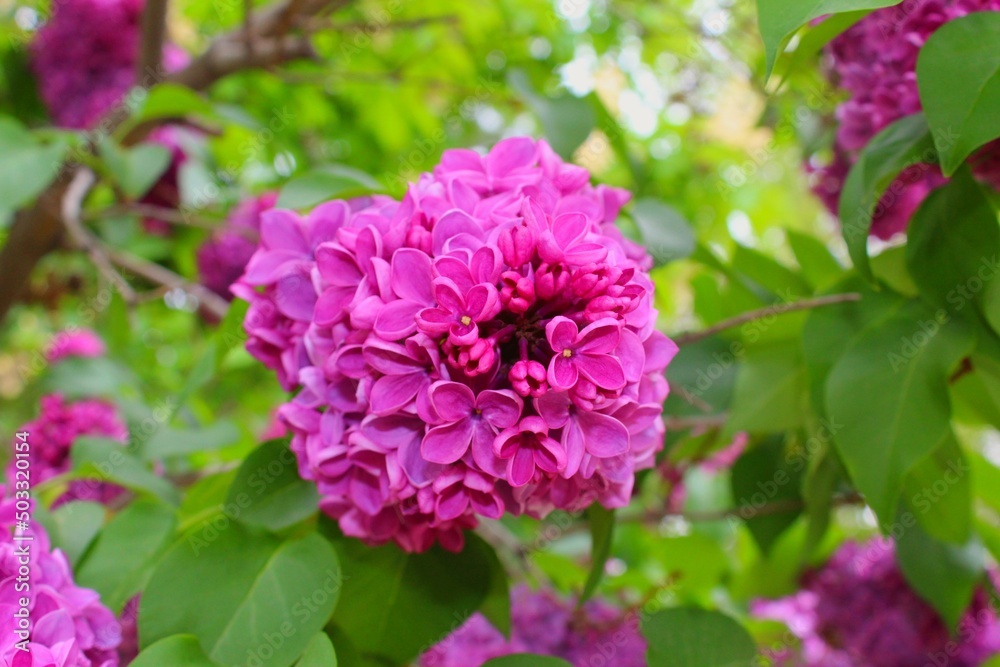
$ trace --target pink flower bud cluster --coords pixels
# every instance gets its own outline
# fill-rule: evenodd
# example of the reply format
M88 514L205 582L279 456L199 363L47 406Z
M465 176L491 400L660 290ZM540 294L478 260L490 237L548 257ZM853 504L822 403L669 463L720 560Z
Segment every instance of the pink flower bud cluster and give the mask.
M227 300L233 299L230 287L243 273L249 260L253 256L258 244L260 229L260 221L262 213L273 208L277 198L277 193L266 193L246 200L233 209L224 226L210 237L198 250L196 259L202 284Z
M646 642L638 630L638 616L625 614L601 600L589 600L578 613L573 601L564 599L549 591L533 591L523 585L513 590L511 607L512 623L510 640L506 638L478 612L458 629L421 657L419 667L480 667L490 659L511 654L526 653L562 658L575 667L591 667L595 665L613 665L617 667L646 667Z
M921 48L931 35L943 24L973 12L1000 11L1000 0L908 0L902 4L873 12L832 41L826 48L833 78L839 86L848 92L849 98L838 107L836 114L839 124L834 147L834 160L827 165L815 169L815 191L836 215L841 191L849 171L860 152L877 133L898 119L922 111L916 78L916 62ZM912 216L929 192L945 181L937 167L928 164L910 166L890 187L876 208L871 231L874 236L885 239L905 230ZM1000 190L1000 142L994 142L970 158L976 177Z
M61 394L52 394L41 397L39 416L34 420L23 425L18 431L30 433L30 473L33 486L69 471L71 467L71 453L74 442L80 437L87 436L109 438L125 444L128 440L128 430L114 405L103 400L93 398L68 403ZM67 491L56 500L55 506L74 500L85 500L108 503L117 498L124 490L120 487L111 483L89 480L77 480L70 483ZM12 458L7 469L7 480L15 480L16 460Z
M877 539L865 544L845 543L823 567L806 575L798 592L791 596L776 600L757 600L751 608L755 616L784 622L801 643L800 647L778 646L772 652L777 664L799 667L850 667L854 665L873 667L914 667L926 665L948 665L952 667L978 667L987 657L1000 653L1000 623L983 590L978 591L954 635L934 610L911 589L897 566L892 541Z
M546 143L517 137L500 142L485 157L469 150L448 150L433 173L422 175L400 203L383 197L357 202L332 201L303 216L279 209L263 214L260 246L233 292L251 303L246 320L249 351L277 372L285 387L301 390L280 412L291 429L302 476L317 482L324 511L338 519L345 533L376 543L394 540L407 550L422 551L437 541L454 550L462 545L462 530L474 525L476 514L496 519L505 512L543 516L556 508L576 511L596 502L615 508L628 503L636 471L651 466L663 440L662 404L669 390L663 372L677 347L657 330L648 255L613 226L627 192L590 184L588 171L560 160Z
M106 352L106 347L102 339L94 331L87 329L69 329L56 334L48 344L45 355L50 363L55 363L65 358L72 357L94 358L103 356Z
M0 608L3 614L3 631L0 635L0 662L5 665L59 667L118 667L119 659L116 650L121 641L121 628L113 613L102 604L97 593L76 585L67 559L60 550L52 548L45 530L38 524L29 521L28 530L14 527L24 516L15 497L4 497L0 502ZM16 632L23 612L30 618L30 637L25 645L27 652L18 647L21 638ZM15 535L31 535L31 542L16 542ZM30 576L30 586L25 588L22 583ZM27 599L27 606L22 606L22 597ZM7 496L1 486L0 496ZM28 555L24 554L26 544Z

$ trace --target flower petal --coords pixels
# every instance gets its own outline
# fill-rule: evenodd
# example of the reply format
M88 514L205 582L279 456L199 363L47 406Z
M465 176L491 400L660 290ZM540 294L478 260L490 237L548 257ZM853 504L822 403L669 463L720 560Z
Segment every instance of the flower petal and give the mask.
M430 400L436 411L444 422L453 422L466 419L472 414L475 408L476 402L472 389L465 385L455 382L442 381L434 383L430 388L429 393Z
M406 338L417 331L417 313L423 309L422 305L413 301L397 300L386 305L379 311L374 323L374 331L381 338L388 341L394 341Z
M476 406L482 413L482 419L498 430L502 430L513 426L519 420L523 407L523 402L520 396L509 390L485 390L480 393L476 402Z
M562 316L556 316L546 326L546 336L549 343L553 350L558 353L565 349L571 349L577 337L579 331L577 325L571 320Z
M530 448L524 447L520 447L508 461L507 466L507 480L510 485L514 487L521 487L531 481L535 471L535 457L534 453Z
M307 257L310 253L310 247L302 232L299 216L292 211L280 209L272 209L261 214L261 244L268 249L280 249L294 251Z
M522 167L532 166L537 159L537 146L533 139L526 137L512 137L498 142L483 160L487 173L495 177L506 176L509 172Z
M575 348L578 352L596 355L603 355L612 353L619 346L621 335L621 326L618 321L612 318L603 318L587 326L580 333Z
M473 428L472 420L464 419L457 422L432 428L425 435L421 444L421 453L424 459L433 463L448 464L459 460L468 450L472 440Z
M480 284L473 287L466 295L466 308L473 321L480 322L490 319L497 315L501 308L499 295L495 287L491 284Z
M498 437L496 431L483 420L478 420L473 431L472 448L473 459L477 466L484 472L499 478L503 477L506 463L495 454L494 446Z
M552 388L560 390L567 391L576 385L579 376L577 366L570 358L566 358L561 354L556 354L551 361L548 370L548 381Z
M412 401L422 384L427 381L427 375L421 372L402 375L388 375L381 378L372 386L370 400L372 412L377 415L387 415L398 411Z
M577 416L577 420L583 433L587 452L598 458L609 458L626 453L629 448L629 432L621 422L610 416L595 412L582 412Z
M626 382L624 371L619 360L611 356L605 355L597 355L584 354L575 356L576 366L585 377L602 389L614 391L623 388Z
M391 263L391 278L393 291L398 297L427 306L433 303L432 283L433 275L432 266L429 256L418 250L411 248L400 248L394 253Z

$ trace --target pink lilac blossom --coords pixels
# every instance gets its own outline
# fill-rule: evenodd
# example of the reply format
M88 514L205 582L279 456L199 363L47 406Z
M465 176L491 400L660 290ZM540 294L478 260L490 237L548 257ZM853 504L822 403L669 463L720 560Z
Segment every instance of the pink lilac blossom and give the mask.
M149 136L148 141L162 146L169 151L171 158L166 170L146 193L140 197L139 203L149 207L171 211L178 209L181 203L180 178L180 170L189 160L183 144L184 131L175 126L158 127ZM171 232L173 226L167 221L159 218L153 213L144 217L142 222L145 230L153 234L164 236Z
M103 356L106 352L106 347L103 341L96 333L89 329L69 329L58 333L50 340L45 352L46 357L51 364L66 358L73 357L94 358Z
M18 432L30 432L32 445L30 452L31 471L33 486L69 471L71 464L70 456L73 444L79 437L86 436L109 438L125 444L128 440L128 430L114 405L104 400L89 399L68 403L60 393L41 397L39 417L23 425ZM88 500L108 504L123 494L123 489L117 485L91 480L76 480L69 483L68 489L55 501L56 505L75 500ZM15 469L13 459L6 470L8 479L14 479Z
M841 34L826 47L833 78L839 86L848 92L849 98L838 107L836 114L839 125L835 140L833 160L822 167L812 164L808 168L815 173L815 190L830 210L836 214L841 191L849 170L860 152L877 133L898 119L922 111L915 74L916 62L921 47L938 28L949 21L978 11L1000 11L1000 0L911 0L900 5L875 11ZM871 234L885 240L905 230L911 217L929 192L946 181L934 165L912 165L894 182L875 210ZM1000 142L993 142L970 159L974 172L979 179L1000 190Z
M14 498L5 497L0 503L0 619L0 662L15 667L117 667L119 662L116 650L121 640L121 629L113 613L101 603L97 592L76 586L69 564L62 551L52 548L45 530L32 521L29 532L32 536L28 566L31 574L31 586L27 591L17 586L22 556L18 548L27 543L14 541L13 525L22 518ZM21 599L27 597L31 631L26 652L19 649L16 643L21 640L16 633Z
M1000 621L990 606L985 591L978 590L954 637L934 610L913 592L897 566L892 541L877 539L865 544L847 543L840 547L824 567L805 575L799 592L783 599L755 601L751 609L755 616L784 622L801 644L801 648L777 647L770 656L780 665L814 667L909 667L944 664L954 667L977 667L987 658L1000 652Z
M230 287L243 273L249 260L253 255L258 245L261 215L272 208L277 200L277 193L267 193L248 199L237 206L230 214L225 225L201 246L197 253L197 262L202 284L224 298L232 299Z
M663 440L662 404L669 391L663 372L678 348L656 329L649 255L622 236L613 224L629 193L590 183L587 170L563 162L544 141L516 137L499 142L485 157L470 150L446 150L440 165L411 185L401 203L385 197L324 203L304 217L283 209L263 213L260 245L232 292L251 303L245 321L248 351L276 372L285 389L299 391L279 412L289 426L302 477L317 482L323 511L338 519L343 532L375 544L393 540L409 551L423 551L438 541L451 550L462 548L463 530L475 526L477 514L496 519L505 512L541 517L556 508L577 511L597 501L611 508L628 504L637 470L651 467Z
M513 589L511 610L512 618L511 636L509 640L478 613L420 658L419 667L479 667L492 658L519 653L529 653L562 658L575 667L590 667L594 665L614 665L618 667L646 667L646 642L639 632L637 614L627 614L600 600L589 600L578 613L574 603L549 591L533 591L523 585Z

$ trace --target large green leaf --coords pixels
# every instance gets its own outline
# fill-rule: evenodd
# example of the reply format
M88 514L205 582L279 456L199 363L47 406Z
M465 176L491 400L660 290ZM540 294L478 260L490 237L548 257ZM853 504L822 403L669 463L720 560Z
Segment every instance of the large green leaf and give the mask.
M652 199L642 199L636 202L631 212L631 216L642 235L643 245L659 265L690 256L695 248L696 240L692 227L676 209L662 202Z
M754 447L742 455L732 467L731 484L736 506L741 508L741 517L763 553L767 554L779 536L795 522L800 513L800 487L804 466L786 453L782 437L772 437ZM784 503L789 505L789 511L758 514L759 509L767 505Z
M326 624L340 594L342 581L337 555L327 541L315 534L283 540L270 535L251 532L233 522L211 542L196 549L186 539L176 543L161 560L143 594L139 618L141 645L145 647L163 638L180 633L193 633L211 659L224 665L245 665L252 655L261 667L285 667L301 654L312 637ZM205 595L206 586L211 586L211 595Z
M826 404L833 437L852 479L885 526L892 521L904 477L914 466L942 444L950 431L951 409L948 392L948 378L960 360L970 352L974 339L970 331L957 320L943 325L920 302L912 301L893 308L884 320L870 325L849 347L830 372L826 390Z
M334 537L344 567L344 584L341 602L333 620L362 655L375 662L380 660L390 664L405 664L453 630L480 607L489 592L489 569L492 561L488 556L489 546L470 533L462 553L451 553L437 547L421 554L409 554L393 545L371 548L353 539Z
M131 667L218 667L218 663L214 662L206 656L196 636L190 635L178 634L160 640L141 652L134 661L130 663Z
M61 549L69 561L71 566L75 568L81 558L97 536L103 525L108 509L99 503L86 501L72 501L55 508L50 515L54 525L49 528L49 536L53 547Z
M759 433L772 433L796 428L802 425L808 401L805 364L800 351L796 345L787 341L748 347L738 374L732 402L729 430Z
M829 247L823 242L817 238L794 230L785 230L789 245L799 265L802 274L814 290L824 288L841 278L844 274L844 269L830 251Z
M16 210L35 199L58 174L69 145L64 139L57 139L46 145L14 119L7 117L0 117L0 154L4 155L0 163L0 211L11 212Z
M867 252L867 242L874 215L880 215L880 201L893 180L905 169L927 169L922 165L936 160L936 152L933 139L922 114L915 114L901 118L878 133L866 146L851 169L842 189L838 209L842 232L854 265L865 279L873 280Z
M151 143L141 144L133 148L125 148L114 143L109 137L100 143L100 153L107 168L123 192L129 197L136 198L146 193L169 166L171 159L171 151L164 146Z
M296 667L337 667L338 662L334 647L328 635L324 632L318 632L310 641L299 660L296 663Z
M904 576L917 593L936 609L949 628L954 630L968 607L976 587L983 577L984 551L981 545L975 541L960 545L945 543L935 540L924 532L918 524L909 525L904 511L899 521L905 529L897 532L896 545L897 561Z
M932 34L920 51L917 66L917 78L922 105L938 149L943 173L951 176L967 157L982 145L1000 136L1000 118L997 113L1000 103L1000 19L1000 13L987 11L973 13L947 22Z
M359 170L341 165L328 165L320 169L308 172L289 181L281 191L276 207L281 208L302 209L311 207L320 203L340 198L344 199L382 191L382 186L369 175Z
M175 511L161 503L145 500L138 500L118 514L104 529L76 572L76 580L82 586L96 590L100 594L103 603L116 612L120 612L130 598L143 588L158 558L170 543L176 523Z
M615 511L596 504L589 508L588 515L591 537L591 568L578 601L578 607L591 597L602 580L606 563L611 552L615 522Z
M263 444L251 453L242 463L230 488L226 502L229 511L238 513L237 519L246 524L276 530L290 526L314 514L317 510L319 499L315 484L301 479L298 474L296 458L284 440L273 440Z
M961 169L946 186L930 194L913 217L909 226L906 253L907 266L923 297L931 304L959 317L963 317L983 327L983 334L996 338L996 334L985 319L990 308L986 298L1000 268L1000 228L995 211L980 185L974 180L967 169Z
M596 114L588 100L563 93L549 96L538 94L532 87L531 83L523 71L515 70L509 76L510 83L537 116L545 137L555 152L565 159L570 159L575 151L590 135L596 124Z
M904 480L903 495L924 531L937 540L963 544L970 538L972 527L972 485L969 462L953 434L949 434L941 445L928 457L916 464Z
M74 443L71 456L73 462L72 477L114 483L141 494L152 495L169 504L176 504L179 500L178 492L171 484L155 474L144 464L131 454L127 448L118 442L104 438L80 437Z
M842 13L857 10L868 10L900 4L901 0L757 0L759 28L765 44L767 75L771 73L777 56L790 38L800 27L824 15Z
M678 608L661 611L642 620L642 631L649 645L647 656L649 667L749 667L756 651L753 640L744 628L730 617L720 613L697 608Z
M168 457L181 456L218 449L235 443L239 437L239 430L232 422L221 420L199 429L176 429L168 427L161 428L142 444L141 453L146 460L162 460Z

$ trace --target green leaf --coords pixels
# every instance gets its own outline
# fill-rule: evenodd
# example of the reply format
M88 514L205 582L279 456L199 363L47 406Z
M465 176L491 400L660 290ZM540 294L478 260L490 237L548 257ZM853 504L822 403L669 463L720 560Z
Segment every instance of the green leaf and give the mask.
M902 0L757 0L759 28L764 41L766 57L766 74L770 75L778 55L792 35L802 26L824 15L842 13L857 10L867 10L881 8L898 4Z
M94 358L70 357L61 360L49 368L41 382L42 390L47 393L57 392L69 399L104 397L120 397L123 389L135 387L137 383L134 375L128 370L107 358L101 357Z
M179 500L178 492L170 483L155 475L141 462L131 454L125 446L118 442L101 438L81 437L75 441L71 452L73 477L114 483L141 494L152 495L169 504L177 504Z
M801 270L802 274L814 290L826 287L838 280L844 275L844 269L830 251L827 245L815 237L794 230L786 229L785 232L791 249Z
M484 575L492 560L488 558L489 547L473 534L467 534L465 547L461 553L451 553L437 546L424 553L410 555L393 545L372 548L349 538L334 538L343 563L344 585L341 603L334 617L334 622L366 658L393 664L405 664L452 631L481 606L489 591L489 577Z
M0 163L0 210L12 212L33 201L55 178L59 172L65 155L69 148L69 143L62 139L57 139L48 144L43 143L16 120L8 117L0 117L0 153L4 158Z
M884 525L892 522L905 475L920 461L941 445L950 431L951 408L948 393L948 378L958 363L972 349L973 335L956 320L942 325L920 302L906 302L888 313L884 321L870 325L852 344L831 370L827 384L826 403L834 440L852 479Z
M681 213L674 208L662 202L651 199L639 199L633 207L631 215L642 235L644 247L659 265L690 256L694 252L696 240L693 230Z
M108 137L99 146L101 155L109 171L124 193L131 198L137 198L145 194L161 176L170 164L172 152L164 146L152 143L145 143L132 148L125 148L117 145Z
M899 532L896 541L896 558L903 575L917 593L937 610L948 627L954 631L970 603L974 592L983 575L984 567L984 550L978 542L972 542L962 545L949 544L934 540L915 524ZM904 512L899 521L907 521Z
M314 483L299 478L296 457L284 440L272 440L261 445L244 460L229 491L226 502L231 511L238 511L238 516L233 517L247 525L263 527L275 531L298 523L316 512L319 504L319 496Z
M970 358L973 372L964 374L950 385L956 402L956 410L965 407L971 412L971 416L1000 429L1000 363L992 358L984 355L974 354Z
M733 268L751 280L762 289L766 290L784 301L791 301L795 297L811 294L810 286L802 276L767 255L742 245L737 244L734 250L732 261Z
M733 466L731 478L732 491L737 507L744 508L740 516L762 551L766 555L780 535L794 523L801 512L800 505L801 500L800 489L804 466L787 457L782 437L772 437L744 453ZM789 511L758 514L755 510L766 505L789 503Z
M163 639L153 644L139 654L134 661L130 663L130 667L178 667L182 665L186 667L218 667L218 663L214 662L206 656L197 639L194 635L178 634Z
M170 457L187 455L221 448L235 443L240 435L239 429L230 421L217 421L203 428L182 430L165 427L161 428L150 438L141 445L141 456L147 460L160 460Z
M805 513L808 520L808 527L804 544L804 557L809 558L819 546L830 525L833 508L833 495L843 476L842 468L831 449L825 424L817 431L810 431L810 438L807 442L807 448L811 449L812 443L817 443L819 452L810 451L809 464L805 475L802 480L801 491L805 506Z
M287 666L300 655L314 635L326 624L339 596L342 577L336 554L327 541L314 533L302 537L283 540L270 535L252 533L233 522L210 543L179 541L164 556L149 582L141 600L139 619L141 645L147 646L165 637L179 633L193 633L210 658L224 665L245 665L253 658L260 667ZM212 595L205 596L206 586L211 586Z
M649 667L748 667L757 652L753 640L744 628L730 617L717 612L692 607L663 610L642 620L642 631L649 645L647 656Z
M787 342L779 342L748 347L737 377L731 408L731 419L728 425L730 432L747 431L753 433L772 433L797 428L802 425L808 399L805 367L801 352L796 346Z
M382 191L382 186L370 176L362 171L341 165L328 165L323 168L312 171L291 180L282 189L275 208L304 209L335 199L344 199Z
M931 35L920 51L916 70L921 102L938 149L943 173L949 177L979 147L1000 136L1000 118L996 115L1000 104L1000 36L1000 15L996 12L975 12L946 23Z
M841 193L838 210L843 235L853 262L860 274L868 280L873 280L867 252L867 242L874 215L879 214L879 203L888 187L904 169L927 169L921 165L935 160L936 151L932 137L922 114L915 114L901 118L881 131L866 145L848 175Z
M101 596L102 602L118 614L129 599L143 588L158 557L168 546L176 524L175 512L170 508L158 502L138 500L126 508L107 524L76 573L76 580L82 586L96 590Z
M491 549L485 549L486 557L489 562L489 589L479 611L490 623L506 637L509 638L511 633L511 602L508 578L503 566L496 552Z
M595 592L603 577L606 563L611 551L613 539L615 522L615 511L596 504L588 508L588 518L591 536L591 568L576 606L581 607Z
M558 658L537 655L535 654L516 654L492 659L484 663L482 667L571 667L570 663Z
M337 656L329 636L323 632L318 632L310 641L306 647L302 655L296 663L296 667L337 667Z
M778 53L776 65L770 74L783 83L788 80L789 75L807 66L815 66L816 55L831 41L843 32L870 14L872 10L860 10L831 15L819 23L798 31L800 39L792 52L785 57Z
M509 77L511 87L518 92L538 118L544 135L554 151L564 159L570 159L575 151L588 137L596 126L596 117L595 112L588 100L567 94L546 96L536 93L523 70L513 70Z
M137 122L163 118L180 117L195 114L205 116L214 116L214 109L211 103L188 87L176 84L166 83L161 83L150 89L144 105L136 117Z
M989 308L985 298L1000 269L1000 227L995 213L981 186L973 179L968 169L960 169L949 183L929 195L913 217L907 231L906 263L923 298L931 304L981 326L985 334L997 338L985 318Z
M904 481L903 495L924 531L933 538L941 541L962 544L970 538L972 527L972 484L969 473L970 464L953 433L949 433L940 447L911 470Z
M51 515L56 530L50 530L50 538L53 547L61 549L75 570L81 558L97 536L104 523L107 509L99 503L86 501L73 501L62 505L52 511Z

